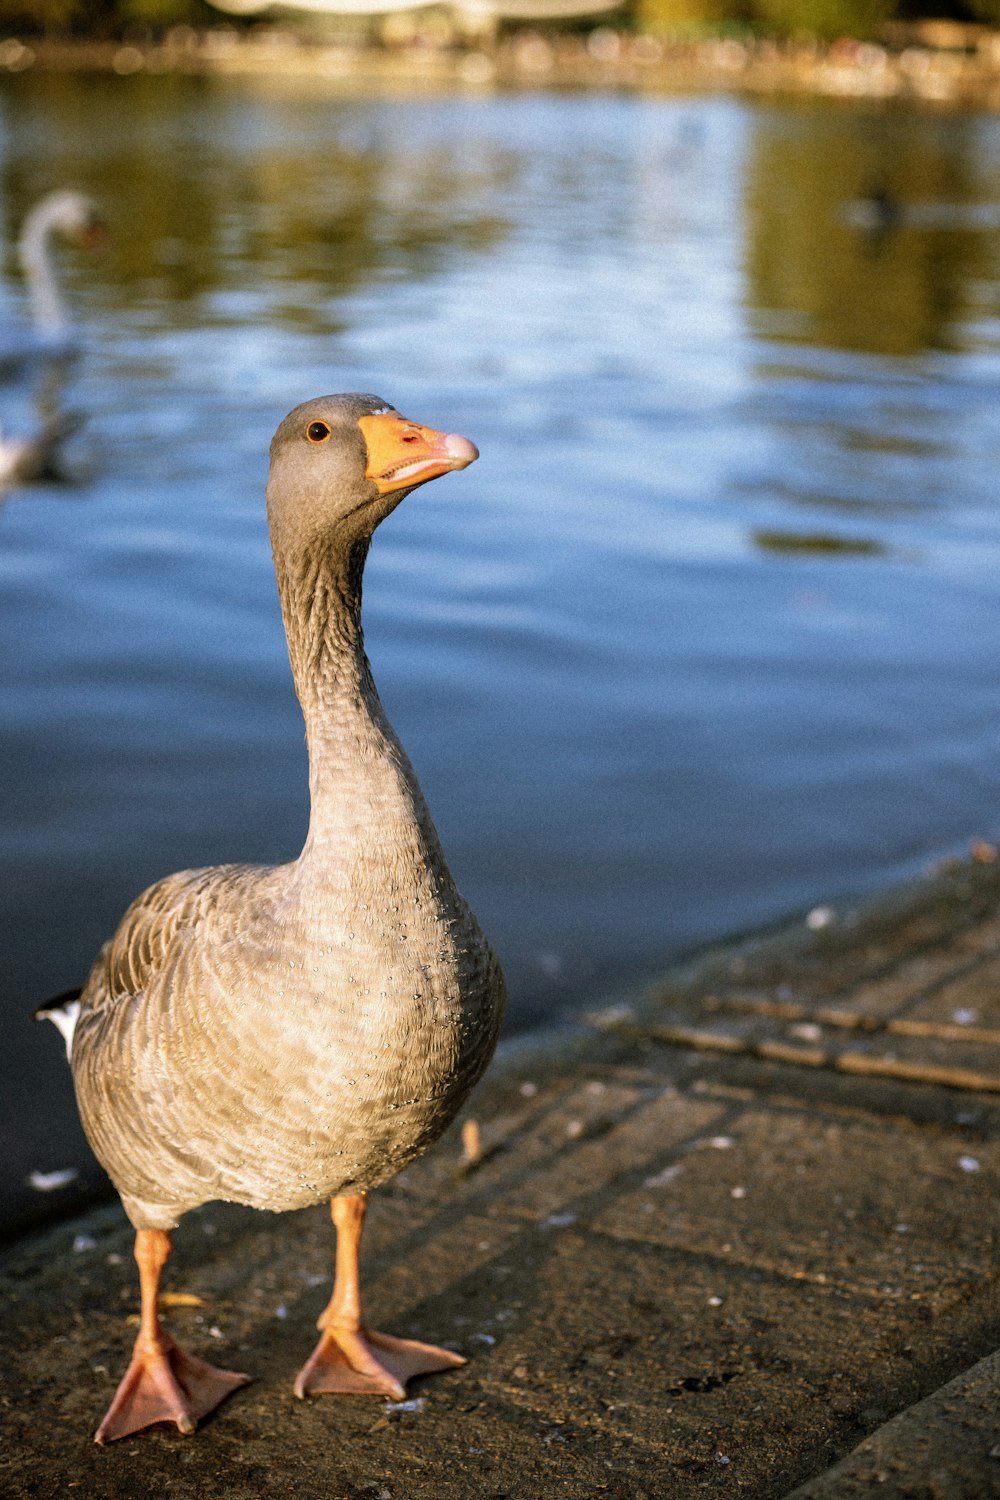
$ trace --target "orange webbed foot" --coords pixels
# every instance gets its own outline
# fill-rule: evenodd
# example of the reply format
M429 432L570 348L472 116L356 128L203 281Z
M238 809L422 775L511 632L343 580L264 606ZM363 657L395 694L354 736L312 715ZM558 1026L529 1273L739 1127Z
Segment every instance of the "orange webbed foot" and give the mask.
M449 1350L417 1341L398 1338L372 1330L353 1331L329 1329L324 1331L316 1348L295 1381L294 1392L300 1399L312 1394L339 1393L385 1396L398 1400L404 1398L407 1381L414 1376L435 1373L459 1367L467 1363L463 1357Z
M156 1346L142 1349L137 1345L128 1368L109 1408L95 1435L95 1442L104 1444L140 1431L159 1422L174 1422L183 1434L192 1434L201 1419L213 1410L233 1391L251 1380L248 1375L219 1369L181 1348L165 1335Z

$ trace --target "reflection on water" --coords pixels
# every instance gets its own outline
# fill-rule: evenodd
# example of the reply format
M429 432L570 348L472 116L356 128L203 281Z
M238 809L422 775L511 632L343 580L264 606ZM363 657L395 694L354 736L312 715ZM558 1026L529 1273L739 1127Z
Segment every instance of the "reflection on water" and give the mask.
M753 135L753 158L747 180L749 299L765 331L772 315L780 325L790 317L803 338L822 347L886 355L917 355L928 349L962 350L969 347L969 319L981 290L995 302L999 220L995 178L996 122L973 113L921 118L899 110L838 111L813 107L791 115L787 110L763 109Z
M0 510L2 877L9 917L0 1008L8 1057L18 1056L8 1154L16 1166L61 1167L71 1106L56 1039L25 1030L29 1006L78 979L130 896L164 871L198 863L293 856L306 828L304 749L278 617L262 507L267 438L291 404L327 389L376 390L415 418L469 434L484 454L475 468L414 495L378 534L367 577L367 640L385 703L415 762L460 882L500 949L511 983L514 1025L530 1024L635 982L682 948L887 880L997 824L999 244L982 223L997 207L1000 124L984 115L567 94L338 101L320 88L272 98L234 84L188 79L18 78L7 83L0 140L0 211L9 235L40 190L74 182L102 201L115 238L104 262L63 261L91 346L66 399L85 410L98 469L71 494L40 486ZM931 225L901 218L875 238L844 211L878 183L900 204L949 203L970 213Z

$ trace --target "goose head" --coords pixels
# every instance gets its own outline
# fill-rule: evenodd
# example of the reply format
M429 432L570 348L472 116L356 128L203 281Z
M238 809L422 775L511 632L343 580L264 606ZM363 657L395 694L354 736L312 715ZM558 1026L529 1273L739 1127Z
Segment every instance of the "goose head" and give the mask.
M376 528L414 488L451 471L463 469L478 457L478 449L464 437L426 427L405 418L386 401L369 394L327 395L299 405L282 421L272 441L267 500L272 529L308 548L318 542L336 540L347 550L369 539Z

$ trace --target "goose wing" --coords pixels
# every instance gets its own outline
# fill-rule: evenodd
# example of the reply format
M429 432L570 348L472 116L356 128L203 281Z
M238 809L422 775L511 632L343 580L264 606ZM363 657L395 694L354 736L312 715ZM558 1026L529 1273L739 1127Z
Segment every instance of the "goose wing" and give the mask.
M180 871L147 888L129 907L113 937L102 948L81 994L81 1014L83 1018L113 1009L144 996L152 982L169 969L194 932L213 925L213 917L234 881L253 867L229 866Z
M140 1227L171 1228L186 1208L222 1194L227 1122L216 1120L222 1098L225 1115L234 1086L233 1038L218 1034L219 973L241 950L239 914L250 904L262 870L253 866L226 866L177 873L157 883L137 898L97 958L80 998L80 1010L72 1043L71 1064L81 1118L91 1146L115 1184L134 1223ZM244 1150L235 1140L231 1147L238 1155Z

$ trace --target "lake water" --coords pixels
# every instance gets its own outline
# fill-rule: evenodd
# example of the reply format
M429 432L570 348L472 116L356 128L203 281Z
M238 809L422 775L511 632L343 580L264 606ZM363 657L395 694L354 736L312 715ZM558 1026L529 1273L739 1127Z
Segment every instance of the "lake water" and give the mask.
M24 1173L84 1159L56 1032L24 1022L30 1007L81 978L130 898L163 872L208 862L293 857L306 827L305 759L273 584L262 499L270 432L292 404L328 390L375 390L414 418L473 437L482 461L413 495L378 533L366 578L366 639L384 702L415 763L460 884L498 947L510 981L512 1027L534 1026L639 983L692 946L887 883L1000 828L1000 120L989 115L918 113L896 107L541 92L346 99L321 85L18 76L0 95L0 216L10 242L29 203L46 188L76 183L102 202L113 238L103 259L62 258L87 348L66 399L87 416L76 485L15 491L0 510L0 869L5 917L0 1003L10 1204L21 1211ZM25 393L0 391L4 426L24 420ZM12 252L6 262L8 303L24 299ZM854 200L878 190L884 223Z

